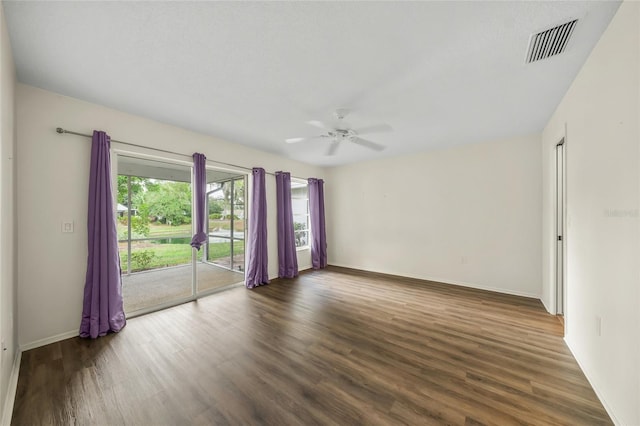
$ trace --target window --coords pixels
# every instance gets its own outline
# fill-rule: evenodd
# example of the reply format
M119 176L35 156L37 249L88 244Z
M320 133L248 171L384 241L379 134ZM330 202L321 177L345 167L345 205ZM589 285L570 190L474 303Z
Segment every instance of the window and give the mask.
M309 219L308 196L308 190L306 182L300 182L291 180L291 196L293 219L296 248L301 248L308 247L309 241Z

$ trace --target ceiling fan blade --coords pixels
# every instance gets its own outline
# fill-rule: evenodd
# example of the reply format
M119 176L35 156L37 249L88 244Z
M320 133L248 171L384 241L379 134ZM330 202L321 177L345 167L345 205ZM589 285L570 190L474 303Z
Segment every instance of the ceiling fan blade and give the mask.
M308 124L318 128L325 130L326 129L330 129L331 127L322 122L318 120L311 120L306 122Z
M326 156L333 156L336 152L339 145L339 143L337 140L333 140L330 144L328 149L326 153Z
M373 125L365 127L359 129L355 129L356 133L360 135L375 133L379 133L388 132L392 131L393 129L390 125L386 124L380 124L376 125Z
M291 138L285 139L285 142L290 144L300 142L305 140L308 138L301 137L297 137L295 138Z
M306 137L298 137L285 139L285 142L291 144L309 140L318 139L323 138L328 136L326 135L318 135L320 136Z
M359 138L353 138L352 142L366 147L377 151L381 151L385 149L385 146L381 145L365 139L357 137Z

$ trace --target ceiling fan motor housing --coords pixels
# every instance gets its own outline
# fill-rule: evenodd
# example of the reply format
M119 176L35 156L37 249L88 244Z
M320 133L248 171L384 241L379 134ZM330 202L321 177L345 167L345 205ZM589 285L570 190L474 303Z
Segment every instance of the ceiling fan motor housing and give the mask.
M357 137L357 133L352 129L333 129L328 132L329 135L337 141L353 141Z

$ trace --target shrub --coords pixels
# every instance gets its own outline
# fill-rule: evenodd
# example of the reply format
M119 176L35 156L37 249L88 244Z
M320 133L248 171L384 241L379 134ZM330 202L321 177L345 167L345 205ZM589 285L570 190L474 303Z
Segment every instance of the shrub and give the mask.
M155 256L154 252L150 250L142 250L131 253L131 260L142 270L149 269L152 261Z

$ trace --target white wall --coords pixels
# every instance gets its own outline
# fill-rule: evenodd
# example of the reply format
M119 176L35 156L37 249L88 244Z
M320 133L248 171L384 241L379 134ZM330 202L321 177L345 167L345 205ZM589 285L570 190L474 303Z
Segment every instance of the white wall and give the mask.
M541 176L539 135L471 145L445 150L351 165L328 169L325 196L327 200L327 226L330 264L481 288L538 298L541 290L540 232L541 228Z
M543 133L543 239L544 243L543 300L547 307L555 307L553 250L554 168L554 146L562 136L566 124L567 188L567 274L566 341L607 409L618 425L640 425L640 349L640 238L639 198L640 190L639 110L640 78L640 3L624 2L553 115ZM601 318L601 336L597 336L596 317Z
M15 127L15 86L16 82L15 71L2 4L0 4L0 165L0 339L4 344L4 348L0 348L1 357L0 366L0 410L4 410L3 404L7 398L11 373L17 351L17 330L15 318L16 312L16 281L15 252L16 244L15 223L15 209L16 203L14 158L16 140ZM0 419L6 413L0 412Z
M56 126L88 134L94 129L104 130L115 139L188 154L201 151L210 159L236 164L246 167L260 166L269 171L284 170L300 177L322 176L321 169L178 128L24 85L17 85L18 152L18 209L20 213L18 224L19 245L18 252L18 270L19 342L22 347L36 345L77 332L80 323L87 251L86 221L90 140L84 137L56 134ZM277 249L275 197L275 179L268 175L267 183L269 239L268 248L270 278L277 276ZM75 233L67 234L60 233L62 220L75 220ZM310 251L298 252L300 269L310 268ZM113 148L133 149L113 143Z

